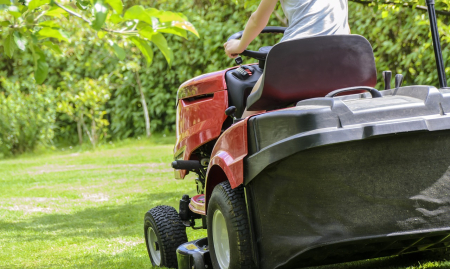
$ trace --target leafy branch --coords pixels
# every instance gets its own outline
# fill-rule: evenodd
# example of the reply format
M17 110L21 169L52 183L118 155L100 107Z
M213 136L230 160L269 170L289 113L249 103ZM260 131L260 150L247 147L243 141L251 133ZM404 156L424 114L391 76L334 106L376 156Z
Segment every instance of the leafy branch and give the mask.
M25 51L28 47L34 58L34 73L36 82L40 84L44 82L48 74L48 67L44 51L49 49L59 54L63 53L55 41L61 42L70 42L69 38L61 28L61 23L57 23L59 18L72 16L84 21L93 29L98 32L98 36L102 38L108 35L108 43L118 58L123 61L126 57L126 51L118 44L122 39L127 39L132 42L121 42L125 44L134 44L143 54L149 67L153 59L153 50L150 44L154 44L163 54L170 66L173 60L173 54L163 34L173 34L187 38L187 31L199 37L195 27L180 13L158 10L154 8L145 8L139 5L132 6L124 12L122 0L76 0L74 5L68 7L54 0L33 0L29 1L9 0L0 0L0 5L7 5L6 9L0 10L0 31L5 33L1 38L5 53L8 57L13 58L16 48Z
M55 1L53 1L54 4L65 11L69 14L73 16L77 17L88 23L88 24L92 26L92 21L91 21L79 14L67 8L61 4ZM129 34L127 33L137 34L137 31L133 30L126 31L122 30L119 31L105 28L103 27L100 28L100 29L107 32L121 34Z

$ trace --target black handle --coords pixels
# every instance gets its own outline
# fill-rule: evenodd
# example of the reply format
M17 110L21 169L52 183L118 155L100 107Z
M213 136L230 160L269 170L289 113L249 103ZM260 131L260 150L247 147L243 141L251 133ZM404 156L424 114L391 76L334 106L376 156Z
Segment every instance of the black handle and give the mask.
M401 86L403 82L404 78L402 74L397 74L395 77L395 87L396 89L401 87Z
M271 26L267 26L269 27L265 27L261 32L262 33L284 33L287 28L288 27ZM228 41L230 41L232 39L240 39L242 36L244 31L240 31L230 36L227 40Z
M228 107L225 111L225 115L230 116L234 118L234 115L236 111L236 107L235 106L232 106Z
M258 60L265 60L267 56L267 52L263 53L264 52L260 52L248 50L244 50L240 55L245 55L243 56L251 57ZM270 26L269 26L264 28L261 32L262 33L284 33L287 28L288 27ZM243 36L243 31L240 31L230 36L227 40L228 42L232 39L239 39Z
M355 86L357 87L352 87L340 89L333 91L327 94L326 97L333 97L340 93L351 91L361 90L365 90L369 92L371 94L372 98L378 98L382 97L381 93L376 89L371 87L363 86Z
M171 165L173 169L187 170L191 171L200 169L201 167L202 169L201 163L200 161L194 160L176 160L178 161L173 161Z
M392 72L390 71L383 71L382 73L384 81L385 86L384 89L386 90L390 89L390 85L392 76Z

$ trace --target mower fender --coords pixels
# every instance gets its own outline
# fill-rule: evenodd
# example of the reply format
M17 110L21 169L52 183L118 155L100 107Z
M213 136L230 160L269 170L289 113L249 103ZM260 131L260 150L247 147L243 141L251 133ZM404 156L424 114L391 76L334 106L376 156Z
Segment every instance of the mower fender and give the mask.
M209 163L206 179L206 187L205 200L207 206L208 204L209 198L215 186L223 181L228 180L232 188L235 188L244 183L244 175L243 158L248 155L247 136L247 118L233 125L224 132L219 138L212 152L210 164Z

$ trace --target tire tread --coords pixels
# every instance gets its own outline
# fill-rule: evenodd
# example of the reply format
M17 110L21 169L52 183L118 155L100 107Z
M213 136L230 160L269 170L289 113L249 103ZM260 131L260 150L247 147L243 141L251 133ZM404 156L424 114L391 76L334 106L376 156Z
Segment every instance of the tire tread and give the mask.
M215 188L219 187L220 192L226 197L226 201L230 207L231 222L238 233L238 250L240 254L241 260L239 266L243 269L254 268L254 263L252 257L252 251L251 238L248 218L246 205L245 200L245 196L244 187L240 186L234 189L232 189L228 181L226 181L219 184Z
M162 205L153 208L146 213L145 221L149 220L153 225L160 240L161 262L161 266L172 268L177 268L178 266L176 251L180 245L187 242L186 227L182 223L178 213L173 207ZM146 230L148 226L145 225Z

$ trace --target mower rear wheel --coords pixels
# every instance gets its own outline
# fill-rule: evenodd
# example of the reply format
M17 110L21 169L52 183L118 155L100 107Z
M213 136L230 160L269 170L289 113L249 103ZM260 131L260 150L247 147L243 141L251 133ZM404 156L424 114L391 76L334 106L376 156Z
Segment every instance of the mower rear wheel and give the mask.
M252 253L250 233L244 193L244 188L241 186L232 190L229 182L222 182L215 187L212 193L209 203L207 212L208 242L212 262L214 268L220 269L237 268L235 269L251 268L255 267L252 258Z
M153 266L173 268L177 268L178 266L176 251L180 245L187 242L186 228L182 223L178 213L173 207L167 206L158 206L148 211L145 215L144 224L144 230L146 243L149 256Z

